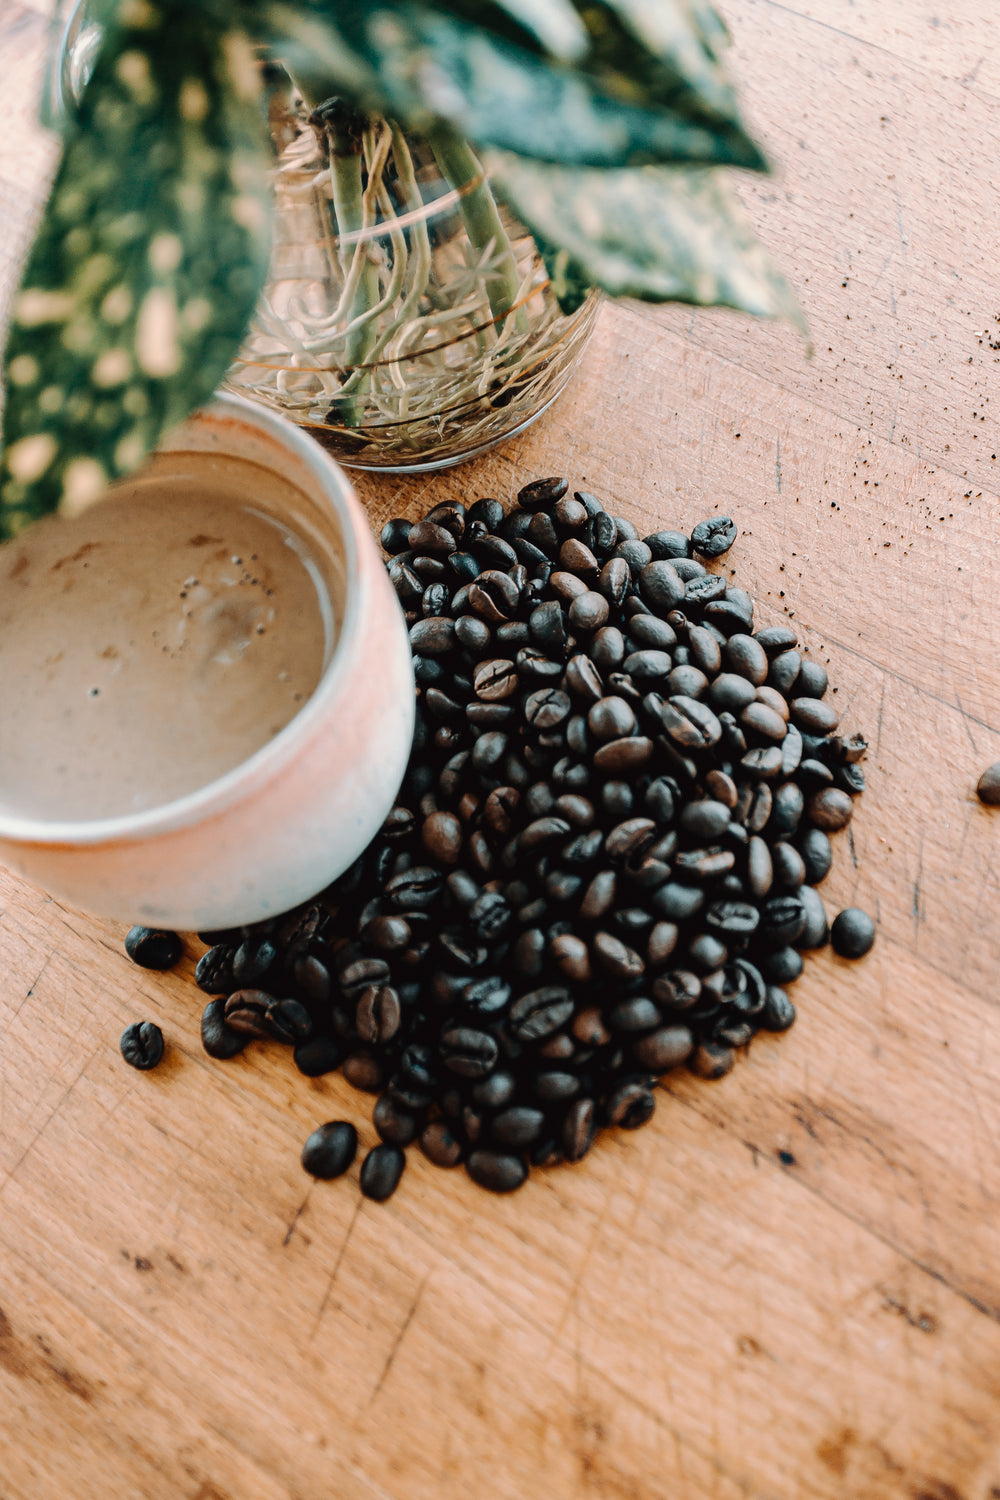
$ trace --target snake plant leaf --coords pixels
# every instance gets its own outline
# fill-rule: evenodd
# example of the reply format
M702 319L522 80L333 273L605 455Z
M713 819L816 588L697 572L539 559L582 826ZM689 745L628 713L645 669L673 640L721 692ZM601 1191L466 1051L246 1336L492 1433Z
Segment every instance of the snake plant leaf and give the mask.
M727 164L765 171L766 161L741 124L732 92L693 31L685 45L701 71L696 79L680 72L684 51L678 41L670 54L654 54L634 32L625 30L609 8L593 4L580 11L589 36L589 51L571 67L434 5L408 0L370 0L370 4L342 5L333 0L249 0L279 47L295 48L311 72L324 74L326 92L345 94L364 107L390 114L405 126L425 133L443 120L478 146L492 146L546 161L606 167L663 162L703 165ZM663 0L671 11L685 12L679 0ZM294 74L298 59L289 56Z
M676 301L702 305L726 305L758 316L787 318L805 332L804 318L794 295L754 231L734 189L721 173L708 169L650 167L615 171L571 170L492 151L483 159L493 186L545 246L550 265L558 251L564 252L566 272L603 288L613 296L633 296L649 301Z
M550 56L565 62L576 63L587 54L590 44L587 30L571 0L435 0L435 8L474 23L481 27L545 52Z
M0 533L10 535L51 509L72 513L95 499L108 481L135 468L164 432L212 394L239 345L267 270L270 149L258 101L259 71L245 35L183 0L122 0L137 21L109 31L82 99L15 302L5 355L6 408L0 478Z

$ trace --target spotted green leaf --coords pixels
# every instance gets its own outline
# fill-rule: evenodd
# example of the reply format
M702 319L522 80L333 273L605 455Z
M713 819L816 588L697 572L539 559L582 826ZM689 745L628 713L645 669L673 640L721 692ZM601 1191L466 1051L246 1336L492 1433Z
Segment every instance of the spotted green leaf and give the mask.
M493 188L538 236L552 267L561 251L567 284L591 282L615 296L633 296L649 301L677 301L703 305L723 305L761 316L787 318L804 331L803 315L791 290L755 233L735 192L723 174L713 170L653 167L617 171L573 170L494 152L485 157Z
M375 0L368 4L343 5L334 0L251 0L261 30L269 33L292 66L323 77L325 92L342 93L364 106L393 116L407 127L425 132L444 120L478 146L494 146L541 160L607 167L642 163L729 164L764 170L765 159L740 122L733 93L682 0L662 0L675 23L661 51L655 52L607 6L576 5L587 36L587 52L568 66L479 21L502 8L496 4L473 8L477 21L450 12L471 10L458 0L438 6L407 0Z
M109 28L65 145L61 165L14 304L5 357L4 447L0 464L0 533L8 535L53 508L73 512L95 499L108 481L133 469L166 431L212 394L237 348L267 269L269 148L258 102L259 71L246 37L186 0L118 0L126 24Z

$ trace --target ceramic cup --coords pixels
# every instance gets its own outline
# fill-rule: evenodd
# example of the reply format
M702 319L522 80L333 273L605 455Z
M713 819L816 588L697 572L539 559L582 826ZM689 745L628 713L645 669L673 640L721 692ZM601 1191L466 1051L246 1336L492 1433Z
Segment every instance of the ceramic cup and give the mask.
M72 823L19 818L0 809L0 862L69 904L96 916L180 930L206 930L248 923L286 911L324 888L356 859L378 830L396 796L410 751L414 716L414 685L406 625L360 504L343 471L308 436L279 416L238 397L220 396L174 431L158 450L162 454L207 454L223 466L227 458L252 462L265 472L263 508L289 528L319 535L342 562L340 628L317 686L296 716L249 758L194 792L134 814Z

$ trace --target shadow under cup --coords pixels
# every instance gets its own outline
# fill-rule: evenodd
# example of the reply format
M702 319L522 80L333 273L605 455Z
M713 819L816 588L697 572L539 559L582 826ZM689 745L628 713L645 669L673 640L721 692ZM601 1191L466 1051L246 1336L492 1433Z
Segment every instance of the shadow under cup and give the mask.
M393 803L411 747L414 712L413 676L405 623L361 507L343 471L309 438L281 418L232 396L221 396L170 435L147 466L76 521L48 521L0 551L0 688L8 711L0 731L0 861L73 905L100 916L191 931L247 923L285 911L323 889L362 853Z

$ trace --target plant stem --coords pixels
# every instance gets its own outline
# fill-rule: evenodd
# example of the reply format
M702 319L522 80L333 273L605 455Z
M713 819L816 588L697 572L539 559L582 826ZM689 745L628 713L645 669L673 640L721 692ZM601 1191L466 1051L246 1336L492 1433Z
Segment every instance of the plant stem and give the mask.
M362 181L362 159L365 118L343 100L333 99L320 106L311 116L325 131L329 150L331 181L338 238L367 229ZM349 369L364 364L376 336L373 320L363 318L379 302L379 280L377 267L371 262L364 239L340 247L341 266L346 279L350 280L356 261L360 257L360 271L348 313L348 322L362 319L345 342L344 360ZM358 402L353 396L343 403L342 417L345 426L357 427L359 419Z
M518 271L515 257L481 164L462 136L448 126L441 124L428 131L427 138L443 177L452 187L460 192L459 209L470 241L477 251L493 258L493 267L486 280L486 289L494 319L498 322L507 315L516 301L518 290Z

